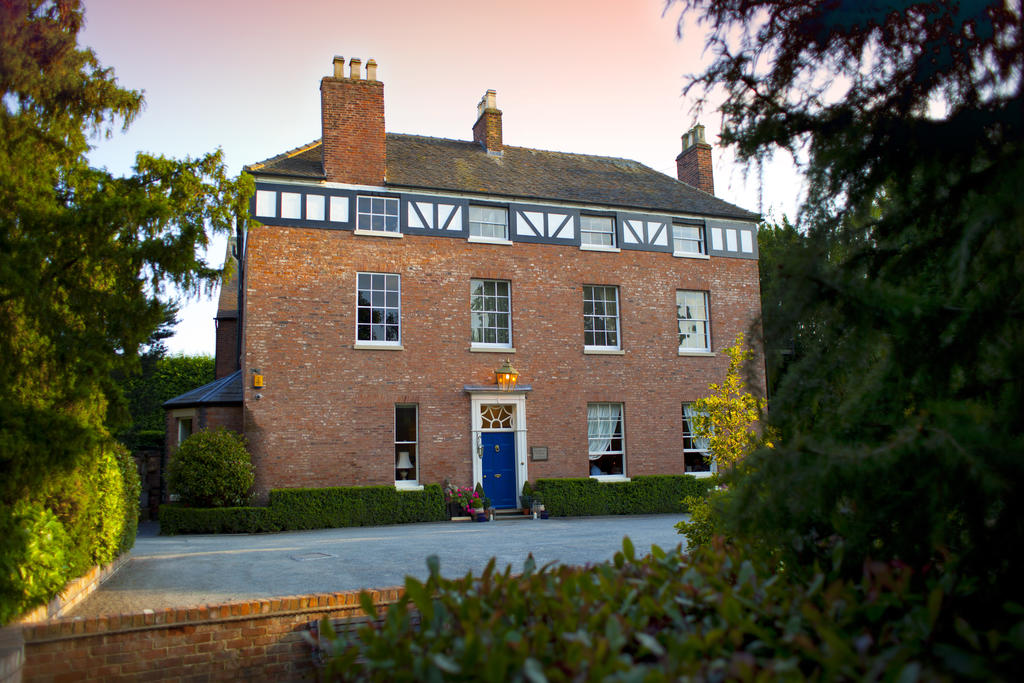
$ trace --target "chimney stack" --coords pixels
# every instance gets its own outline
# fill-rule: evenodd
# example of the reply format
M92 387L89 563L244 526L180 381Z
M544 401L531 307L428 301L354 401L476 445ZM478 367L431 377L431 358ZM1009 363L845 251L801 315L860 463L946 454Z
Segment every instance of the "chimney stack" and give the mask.
M478 105L478 118L473 127L474 141L484 147L488 154L500 156L503 150L502 135L502 112L496 107L496 90L488 89Z
M714 195L714 184L712 164L711 145L705 141L705 131L704 126L697 124L682 137L682 151L677 157L677 172L679 180L710 194Z
M366 80L360 78L361 60L356 58L349 60L350 74L347 79L344 73L345 59L337 55L333 61L333 75L321 79L322 127L322 158L326 181L333 182L380 186L385 182L386 156L384 118L383 84L376 80L377 63L371 58L366 65Z

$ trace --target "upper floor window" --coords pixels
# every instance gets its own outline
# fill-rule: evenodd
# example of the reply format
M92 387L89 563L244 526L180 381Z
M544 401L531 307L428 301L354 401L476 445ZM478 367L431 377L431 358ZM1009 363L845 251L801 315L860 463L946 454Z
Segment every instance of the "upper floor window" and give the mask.
M395 404L395 480L398 487L418 484L418 435L417 404Z
M399 202L397 198L359 196L357 202L357 229L362 230L395 233L399 233Z
M706 292L677 290L676 295L678 328L679 334L679 351L710 351L708 299Z
M580 228L581 246L615 247L615 226L613 217L580 215Z
M511 347L511 318L510 285L508 281L494 280L471 279L471 340L473 344Z
M479 237L500 240L508 240L508 209L496 207L476 206L470 205L469 210L469 233L471 237Z
M584 295L583 307L584 319L584 343L585 347L605 349L618 349L620 345L619 326L618 288L614 286L599 286L587 285L583 287Z
M675 254L685 254L702 255L707 254L706 244L704 237L704 229L702 226L674 224L673 227L673 249Z
M624 435L621 403L589 403L588 408L588 450L589 472L592 476L609 475L621 475L625 474L624 463Z
M400 330L400 276L395 274L367 273L357 273L357 342L373 342L399 344L401 339Z
M698 438L695 434L695 419L698 414L691 403L682 403L682 427L684 462L684 470L688 473L712 472L716 470L709 453L709 440L705 438Z

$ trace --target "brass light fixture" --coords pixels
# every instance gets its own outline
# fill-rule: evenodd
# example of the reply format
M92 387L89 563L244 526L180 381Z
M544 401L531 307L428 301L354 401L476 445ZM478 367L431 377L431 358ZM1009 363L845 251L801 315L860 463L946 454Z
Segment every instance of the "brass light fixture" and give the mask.
M520 374L513 367L508 359L505 359L504 363L499 369L495 370L496 381L501 391L512 391L516 389L518 376Z

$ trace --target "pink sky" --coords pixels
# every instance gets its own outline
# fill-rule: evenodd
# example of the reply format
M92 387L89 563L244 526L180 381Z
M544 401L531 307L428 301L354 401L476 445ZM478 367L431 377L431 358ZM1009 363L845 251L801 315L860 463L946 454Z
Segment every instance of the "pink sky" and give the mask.
M703 30L689 21L682 42L674 37L678 7L662 16L663 0L519 0L499 3L456 0L301 1L185 0L85 0L86 25L79 42L94 49L104 65L113 67L122 86L145 90L147 108L126 133L98 142L91 161L118 174L130 171L136 150L180 157L222 148L230 171L320 138L319 79L331 73L333 55L377 60L384 87L387 131L471 140L477 102L488 88L496 89L506 145L631 158L673 176L681 137L695 121L691 99L681 95L685 75L702 69ZM173 353L213 353L213 299L187 301L176 336L167 344ZM746 175L727 150L714 149L716 195L748 209L759 210L757 173ZM801 184L788 161L779 159L765 168L762 211L795 216ZM714 144L719 130L719 114L709 109L700 118ZM216 240L208 258L217 265L223 260L224 240Z

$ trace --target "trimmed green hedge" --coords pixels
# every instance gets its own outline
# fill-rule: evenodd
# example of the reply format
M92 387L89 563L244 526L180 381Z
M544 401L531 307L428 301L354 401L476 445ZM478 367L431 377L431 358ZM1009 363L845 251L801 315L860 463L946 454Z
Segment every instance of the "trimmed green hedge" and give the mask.
M540 479L533 485L534 494L545 506L551 516L584 516L630 514L685 513L689 511L682 501L687 496L704 497L712 480L688 475L652 475L633 477L630 481L616 482L600 482L592 478Z
M165 535L184 533L244 533L356 526L369 526L446 520L447 516L441 485L431 484L418 491L400 491L388 486L346 487L271 490L268 507L193 508L176 505L162 505L159 513L161 533Z
M164 504L159 507L160 531L162 535L173 535L183 533L249 533L277 531L282 529L275 521L271 508L265 507L192 508L174 504Z
M111 442L96 447L82 458L77 466L66 471L55 471L42 486L25 494L9 505L0 500L0 625L6 624L24 613L56 596L68 582L85 574L92 566L107 564L134 545L137 528L140 485L135 463L130 453L122 445Z

